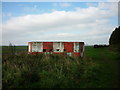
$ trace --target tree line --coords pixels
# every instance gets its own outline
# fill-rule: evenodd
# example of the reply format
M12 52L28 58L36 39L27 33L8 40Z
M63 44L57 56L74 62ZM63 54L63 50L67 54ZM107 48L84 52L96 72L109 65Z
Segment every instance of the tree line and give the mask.
M112 33L109 39L109 45L99 45L95 44L94 47L95 48L109 47L111 49L109 50L120 51L120 26L118 27L116 27L114 31Z

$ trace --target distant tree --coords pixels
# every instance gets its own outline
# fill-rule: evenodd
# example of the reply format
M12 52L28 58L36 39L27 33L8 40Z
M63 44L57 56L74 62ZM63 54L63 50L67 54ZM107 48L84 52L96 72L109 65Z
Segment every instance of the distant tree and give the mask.
M120 51L120 25L117 29L116 27L115 29L112 33L109 40L109 44L111 49L116 49L114 50Z
M15 50L16 52L15 48L15 45L12 45L12 43L9 43L9 50L11 53L11 55L15 55Z

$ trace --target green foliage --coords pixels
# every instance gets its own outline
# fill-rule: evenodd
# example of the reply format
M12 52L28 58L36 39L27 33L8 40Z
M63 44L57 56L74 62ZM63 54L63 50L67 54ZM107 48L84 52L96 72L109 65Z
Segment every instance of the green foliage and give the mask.
M115 77L118 75L117 73L113 74L113 71L117 72L116 68L118 68L114 66L117 66L116 62L114 62L115 64L113 65L111 64L113 59L119 61L119 59L120 55L118 53L114 52L109 52L107 48L102 49L104 50L99 49L101 48L95 49L91 47L87 47L85 48L86 52L84 58L76 57L65 56L56 54L49 55L39 54L34 55L26 54L26 52L25 52L18 54L15 55L11 57L11 55L7 54L3 55L2 61L3 75L2 81L3 85L3 88L91 88L108 87L112 86L117 87L118 83L116 81L115 85L117 86L114 86L114 80L110 79L112 78L116 80L114 77ZM113 55L114 57L111 56ZM107 62L110 61L109 63Z
M117 51L120 51L120 26L114 30L111 35L110 40L109 38L110 49Z
M120 25L119 27L115 29L112 33L109 41L110 45L113 44L120 44Z

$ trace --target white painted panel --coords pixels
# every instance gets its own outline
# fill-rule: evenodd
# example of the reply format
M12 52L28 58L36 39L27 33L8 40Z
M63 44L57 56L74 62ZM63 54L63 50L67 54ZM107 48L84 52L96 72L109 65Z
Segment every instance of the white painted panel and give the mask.
M31 48L30 47L31 44L29 42L28 47L28 49L29 53Z
M32 43L32 52L36 52L36 43Z
M40 42L38 43L37 44L37 48L38 52L43 52L43 44L44 43Z
M84 53L84 49L85 49L83 44L83 51Z
M41 42L34 42L32 45L32 52L43 52L43 43Z
M81 53L81 57L83 57L84 53L84 49L85 49L83 44L83 51Z
M63 52L64 50L64 43L62 42L54 42L53 44L53 48L54 52ZM56 50L59 49L59 51Z
M64 50L64 43L62 42L60 42L60 52L63 52Z
M74 52L80 52L80 44L75 42L74 45Z
M71 51L70 53L65 53L69 56L73 56L72 55Z

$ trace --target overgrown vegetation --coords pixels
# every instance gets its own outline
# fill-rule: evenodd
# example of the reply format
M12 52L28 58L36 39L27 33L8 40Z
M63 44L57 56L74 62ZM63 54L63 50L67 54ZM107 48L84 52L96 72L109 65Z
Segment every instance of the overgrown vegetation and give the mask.
M119 53L115 52L111 52L107 49L109 48L98 48L96 49L92 47L86 47L85 50L86 50L85 57L83 58L77 57L73 57L54 54L52 55L46 55L42 54L30 55L26 54L26 52L20 53L13 56L8 54L3 54L2 62L3 66L2 68L3 74L2 82L3 84L3 88L110 88L110 87L114 88L118 88L119 86L118 72L120 71L118 69L120 57ZM4 49L6 50L4 46Z

